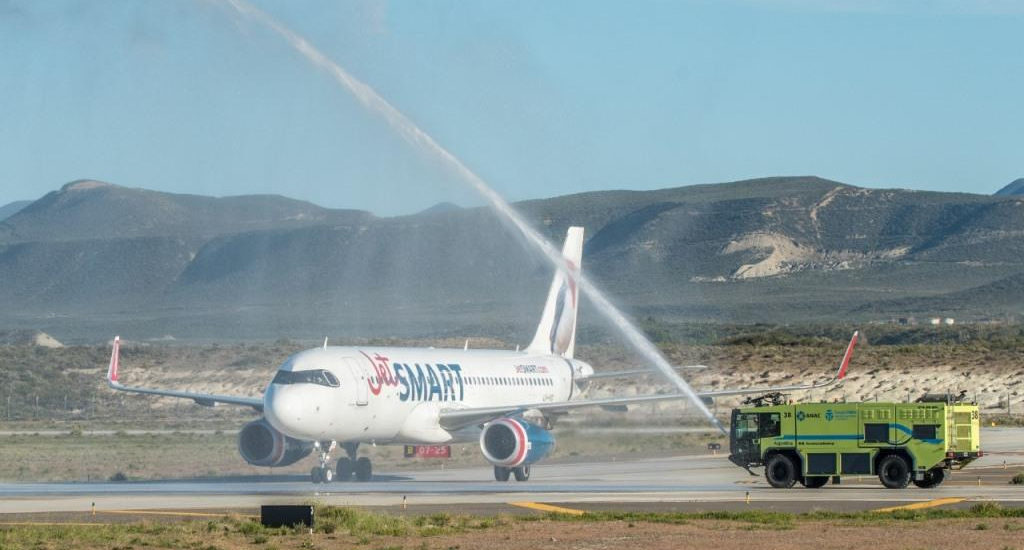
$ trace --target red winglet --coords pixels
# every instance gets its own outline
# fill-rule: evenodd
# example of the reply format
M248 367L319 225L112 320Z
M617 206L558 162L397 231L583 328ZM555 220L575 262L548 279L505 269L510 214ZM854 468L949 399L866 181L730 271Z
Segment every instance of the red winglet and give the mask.
M115 336L113 343L112 353L108 370L107 377L108 381L114 383L118 382L119 347L119 336Z
M845 377L849 364L851 360L854 348L858 340L859 331L855 331L846 350L837 375L837 380L841 380Z

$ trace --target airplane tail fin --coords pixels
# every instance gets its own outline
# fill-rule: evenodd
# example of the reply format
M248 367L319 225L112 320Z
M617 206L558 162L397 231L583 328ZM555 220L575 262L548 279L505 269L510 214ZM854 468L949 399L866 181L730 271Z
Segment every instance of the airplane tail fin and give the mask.
M114 386L118 385L119 354L120 340L119 336L115 336L112 346L112 350L110 362L108 367L107 380L109 385Z
M563 248L562 255L564 263L555 273L536 333L526 351L537 353L548 353L568 358L573 358L579 299L579 276L581 267L584 227L569 227Z
M852 336L839 367L834 380L841 380L845 378L853 353L855 347L858 341L859 335L859 331L855 331Z

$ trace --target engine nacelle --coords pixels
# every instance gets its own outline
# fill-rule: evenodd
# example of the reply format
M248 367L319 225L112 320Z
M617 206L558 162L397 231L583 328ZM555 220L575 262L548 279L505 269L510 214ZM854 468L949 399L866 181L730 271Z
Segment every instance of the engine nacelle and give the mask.
M313 449L313 443L292 438L286 436L271 426L263 417L245 425L239 433L238 446L240 454L249 464L257 466L286 466L294 463L310 454Z
M507 417L492 421L484 426L480 436L480 447L485 458L495 466L512 468L532 464L546 457L554 448L555 440L550 431L516 417Z

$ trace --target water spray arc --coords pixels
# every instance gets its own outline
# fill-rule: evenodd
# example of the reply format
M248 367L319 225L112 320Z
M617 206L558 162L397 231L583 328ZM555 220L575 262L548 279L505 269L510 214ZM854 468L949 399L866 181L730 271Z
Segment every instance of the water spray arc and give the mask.
M558 269L564 269L561 254L538 232L502 197L457 158L366 84L354 77L304 38L282 24L268 14L242 0L224 0L228 5L240 15L258 22L283 38L312 64L327 73L368 109L382 117L388 125L412 145L430 153L438 159L444 167L454 172L459 178L473 187L499 214L499 219L515 228L534 248L540 252ZM664 376L692 401L711 423L724 433L722 426L690 386L673 368L657 348L607 298L587 277L583 276L580 281L581 291L588 296L601 314L622 332L629 344L659 369Z

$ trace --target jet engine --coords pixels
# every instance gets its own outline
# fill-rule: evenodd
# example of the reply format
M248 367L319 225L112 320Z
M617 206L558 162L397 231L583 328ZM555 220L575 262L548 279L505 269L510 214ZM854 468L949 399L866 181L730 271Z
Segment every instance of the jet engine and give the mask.
M275 429L263 417L245 425L239 433L238 446L240 454L249 464L257 466L286 466L294 463L310 454L313 449L313 443L288 437Z
M555 440L550 431L517 417L507 417L492 421L485 425L480 436L480 447L485 458L493 465L508 468L530 465L546 457L554 448Z

